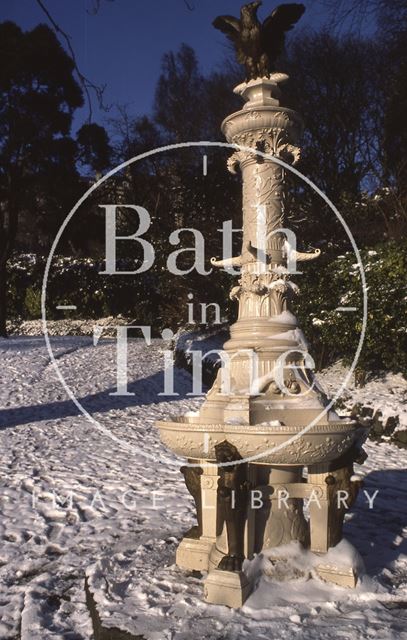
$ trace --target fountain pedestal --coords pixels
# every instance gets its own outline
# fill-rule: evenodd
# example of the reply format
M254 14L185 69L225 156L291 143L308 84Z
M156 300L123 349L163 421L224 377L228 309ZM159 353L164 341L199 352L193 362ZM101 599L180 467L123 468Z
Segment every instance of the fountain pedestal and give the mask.
M243 560L263 550L296 540L321 555L341 540L344 510L336 506L338 490L347 490L354 500L358 486L351 482L354 461L367 434L367 427L348 419L340 419L334 412L325 410L328 401L312 373L305 340L289 305L299 289L290 279L298 263L319 257L319 250L309 254L297 252L294 235L285 226L288 206L286 168L277 162L294 163L299 159L298 139L302 130L301 118L295 112L280 106L280 83L288 79L283 73L238 85L236 90L246 101L243 109L225 119L222 129L228 141L238 147L227 163L231 172L241 171L243 183L243 238L241 255L225 260L212 259L213 266L240 268L238 284L231 289L231 297L239 303L238 321L232 326L222 354L223 365L198 415L179 417L158 423L161 439L174 452L187 458L194 466L183 470L187 486L195 500L198 524L182 541L177 553L177 564L184 569L209 570L205 585L205 598L210 602L240 606L250 592L251 586L242 569ZM310 500L310 521L306 521L303 514L303 499ZM325 567L320 574L326 579L335 579L335 569ZM347 585L355 586L353 567L349 568ZM305 466L308 470L307 482L302 477Z
M209 556L216 541L217 506L217 485L219 476L217 466L208 464L206 460L190 460L191 463L203 464L203 467L198 467L198 473L196 467L189 467L190 471L197 476L199 485L197 492L190 491L194 498L196 506L199 534L194 536L194 532L187 533L181 542L177 550L176 559L176 564L180 567L187 570L207 571L209 564Z

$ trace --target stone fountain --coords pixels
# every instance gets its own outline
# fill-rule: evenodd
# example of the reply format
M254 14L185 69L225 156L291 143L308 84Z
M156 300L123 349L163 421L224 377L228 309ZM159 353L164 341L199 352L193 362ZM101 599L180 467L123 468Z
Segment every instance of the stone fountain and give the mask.
M355 566L339 567L324 562L324 554L340 542L345 511L355 499L359 483L353 474L353 462L363 460L362 444L367 435L367 426L339 416L326 409L329 401L319 386L311 369L304 337L289 306L298 289L291 279L290 264L318 258L319 252L299 253L287 241L291 234L286 228L287 200L287 170L275 159L294 164L299 158L298 142L303 124L297 113L281 105L281 86L288 78L285 74L272 72L258 78L253 58L247 65L253 76L234 89L245 101L244 108L224 119L222 130L228 142L237 146L228 163L229 171L240 169L243 185L243 237L241 255L225 260L211 260L215 267L240 269L238 282L230 292L239 305L238 321L230 328L230 338L224 346L221 369L199 412L158 422L161 439L168 448L189 462L181 470L196 504L197 524L185 536L178 547L176 561L180 568L208 572L204 587L205 598L209 602L237 607L243 604L253 587L243 568L243 561L265 550L296 541L320 556L317 571L322 578L344 586L355 586L357 579ZM303 514L303 500L308 500L309 520ZM346 491L348 498L346 506L336 499Z

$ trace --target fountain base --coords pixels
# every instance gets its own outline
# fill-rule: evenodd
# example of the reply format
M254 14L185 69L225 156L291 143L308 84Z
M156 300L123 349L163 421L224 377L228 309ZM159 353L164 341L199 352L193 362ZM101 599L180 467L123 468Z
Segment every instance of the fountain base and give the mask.
M322 564L316 567L316 571L319 577L325 581L342 587L355 588L358 580L358 573L356 568L350 566L348 569L334 565Z
M208 574L204 584L204 595L206 602L224 605L234 608L241 607L252 591L253 585L246 575L243 571L230 571L215 569Z
M177 566L185 570L194 571L208 571L209 567L209 558L213 545L213 540L206 540L202 538L196 539L186 537L185 536L178 547L176 555L176 562Z

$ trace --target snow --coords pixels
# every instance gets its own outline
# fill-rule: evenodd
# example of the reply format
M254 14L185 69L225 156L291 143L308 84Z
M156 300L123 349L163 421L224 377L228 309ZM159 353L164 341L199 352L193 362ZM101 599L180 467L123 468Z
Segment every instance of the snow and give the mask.
M294 283L288 280L284 280L280 278L277 280L273 281L267 285L267 290L272 290L282 285L283 286L288 286L295 293L299 293L299 286Z
M84 417L66 395L50 361L42 338L26 337L0 341L0 434L2 454L0 460L0 637L4 640L92 639L93 629L85 601L84 578L86 571L105 618L150 640L186 640L196 636L206 640L249 638L253 640L300 638L306 640L355 640L361 638L406 639L407 565L407 497L405 492L407 452L385 443L364 445L370 458L354 471L365 474L363 488L371 495L379 489L372 510L362 490L344 526L346 540L357 549L365 565L365 575L354 591L328 585L312 574L312 557L297 549L286 564L288 570L295 562L311 569L311 578L302 575L281 581L268 574L266 557L254 558L252 571L258 571L258 586L240 611L203 603L202 579L179 570L174 564L175 549L182 533L194 523L194 507L173 455L161 445L154 421L172 414L196 411L202 401L187 395L193 387L188 373L176 370L174 386L180 397L157 396L163 388L163 350L169 345L155 340L149 348L140 339L129 342L129 390L136 395L119 398L108 394L115 391L115 342L107 339L93 347L91 338L52 338L57 363L68 383L87 410L124 443L111 440ZM369 382L365 390L352 390L347 402L361 400L404 416L407 385L399 376L388 376ZM320 377L327 389L336 384L341 370L332 368ZM108 590L102 575L113 576ZM335 552L348 553L351 546Z
M105 337L116 337L116 327L121 325L132 324L131 318L126 318L120 314L115 316L109 316L96 319L76 319L68 318L56 320L47 320L47 327L48 334L54 336L83 336L93 336L95 331L95 325L99 328L99 332ZM7 322L7 330L9 335L24 336L30 336L34 337L42 335L42 320L37 319L33 320L28 320L14 319Z
M273 316L270 320L274 322L275 321L281 324L290 324L288 325L294 324L294 326L297 322L295 315L290 312L291 311L286 310L279 314L280 315Z
M270 335L269 338L271 340L284 340L297 341L301 349L307 351L309 347L308 343L302 330L298 328L292 329L287 331L276 334Z
M384 423L391 416L398 416L400 421L399 430L407 429L407 380L400 374L384 373L368 379L365 387L355 387L353 377L341 398L346 408L342 412L349 412L352 407L358 403L372 408L374 412L381 410ZM332 395L334 391L338 389L338 381L345 378L347 371L339 362L317 374L318 381L322 384L323 390Z
M225 420L225 424L232 425L247 425L248 423L247 421L242 418L230 418Z

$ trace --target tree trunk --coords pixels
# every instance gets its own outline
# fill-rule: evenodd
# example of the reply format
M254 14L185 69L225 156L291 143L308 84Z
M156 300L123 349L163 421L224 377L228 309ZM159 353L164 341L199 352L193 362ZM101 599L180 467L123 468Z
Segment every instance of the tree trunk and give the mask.
M5 210L0 217L0 336L7 337L7 329L6 325L7 315L7 288L8 283L7 262L12 253L17 235L19 223L19 216L18 195L21 189L19 189L20 184L18 180L9 179L9 192L10 196Z
M13 200L8 207L7 225L3 215L1 222L0 229L1 234L0 237L0 336L7 337L7 330L6 326L7 314L7 288L8 282L7 265L7 261L11 255L16 239L18 228L18 208Z
M0 262L0 337L7 337L6 318L7 320L7 270L6 263Z

